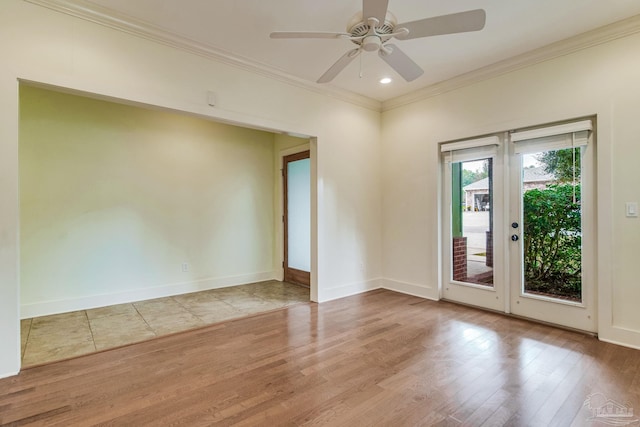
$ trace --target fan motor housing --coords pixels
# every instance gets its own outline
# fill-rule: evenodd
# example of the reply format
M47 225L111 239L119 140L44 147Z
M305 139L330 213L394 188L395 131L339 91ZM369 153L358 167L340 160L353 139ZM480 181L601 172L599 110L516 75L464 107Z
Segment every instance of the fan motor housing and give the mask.
M352 17L347 26L347 32L356 37L361 37L369 33L370 27L365 17L364 18L361 11ZM388 11L384 22L376 26L375 29L376 34L381 35L389 34L393 33L394 29L397 24L397 19L392 13ZM379 37L375 36L370 36L360 40L351 40L354 44L362 46L365 51L373 51L378 50L383 43Z

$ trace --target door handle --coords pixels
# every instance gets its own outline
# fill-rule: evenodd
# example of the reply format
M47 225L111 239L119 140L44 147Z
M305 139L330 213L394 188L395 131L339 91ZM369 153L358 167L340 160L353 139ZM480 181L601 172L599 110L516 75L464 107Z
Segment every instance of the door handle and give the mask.
M514 233L511 237L511 240L514 241L514 242L519 240L519 236L515 234Z

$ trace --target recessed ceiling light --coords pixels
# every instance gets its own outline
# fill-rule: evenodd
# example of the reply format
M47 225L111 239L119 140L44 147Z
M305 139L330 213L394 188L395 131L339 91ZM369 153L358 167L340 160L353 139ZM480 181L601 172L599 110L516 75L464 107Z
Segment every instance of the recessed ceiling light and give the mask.
M392 80L392 79L388 77L385 77L379 80L381 81L378 81L382 84L389 84Z

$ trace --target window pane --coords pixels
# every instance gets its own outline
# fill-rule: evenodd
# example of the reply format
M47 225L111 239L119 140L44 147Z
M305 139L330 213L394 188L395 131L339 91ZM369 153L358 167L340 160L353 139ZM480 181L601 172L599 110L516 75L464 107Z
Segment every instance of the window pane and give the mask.
M582 302L582 227L580 171L580 148L553 150L523 155L522 160L523 251L524 267L524 292L532 294L573 301Z
M310 159L304 159L288 163L288 168L287 172L288 178L287 192L288 206L288 266L292 268L304 271L310 271L310 168Z
M492 159L479 160L452 163L452 239L452 280L462 282L493 287L493 188Z

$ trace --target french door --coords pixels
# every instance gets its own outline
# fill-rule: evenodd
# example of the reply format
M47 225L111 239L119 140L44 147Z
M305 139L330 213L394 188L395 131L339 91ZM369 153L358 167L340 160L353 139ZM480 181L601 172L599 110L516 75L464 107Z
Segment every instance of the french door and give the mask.
M581 121L558 126L511 133L509 145L511 178L509 241L510 282L512 286L510 306L513 314L587 331L596 332L594 269L595 261L594 144L591 140L591 121Z
M503 144L498 136L442 145L444 161L444 193L448 199L443 217L444 229L449 231L449 237L444 239L444 268L445 276L443 281L442 296L447 299L500 311L506 308L504 277L504 268L501 261L504 256L504 245L500 244L504 237L504 228L499 225L505 222L504 211L504 179Z
M443 236L443 263L442 294L443 298L586 331L596 331L594 276L595 255L594 180L594 143L592 139L591 120L502 134L493 137L443 144L443 224L448 236Z

